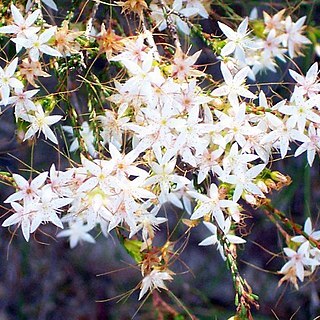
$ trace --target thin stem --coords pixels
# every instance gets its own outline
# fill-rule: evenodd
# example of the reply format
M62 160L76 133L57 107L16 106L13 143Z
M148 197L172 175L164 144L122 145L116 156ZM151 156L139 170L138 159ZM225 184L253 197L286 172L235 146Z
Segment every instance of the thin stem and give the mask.
M235 291L235 304L237 308L237 314L240 319L249 320L253 319L251 312L251 305L254 305L258 310L259 306L258 301L258 296L252 293L252 289L247 282L241 275L238 268L237 261L237 255L236 246L229 242L227 238L224 235L221 240L223 244L223 248L227 263L228 267L231 271L232 279Z
M270 214L272 214L275 219L282 222L287 228L299 235L303 236L309 241L311 245L319 249L320 249L320 242L316 240L305 232L299 224L297 224L288 218L287 217L283 212L277 209L272 206L271 201L266 201L262 207L262 208ZM287 235L286 231L284 234Z

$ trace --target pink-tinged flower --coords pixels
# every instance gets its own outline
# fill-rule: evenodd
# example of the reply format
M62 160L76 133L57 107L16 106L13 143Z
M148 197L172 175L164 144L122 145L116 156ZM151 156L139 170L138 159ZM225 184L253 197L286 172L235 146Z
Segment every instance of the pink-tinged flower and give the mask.
M142 63L145 59L148 54L148 48L144 43L145 40L147 36L147 34L141 34L136 38L132 39L130 38L126 38L124 42L125 47L121 53L111 58L110 61L124 61L128 60L133 62L136 63Z
M306 76L301 75L296 72L296 71L289 69L289 72L291 76L297 83L297 85L301 91L303 95L307 94L310 98L314 96L320 92L320 84L318 80L318 62L315 62L309 69L306 74Z
M201 50L198 51L191 56L189 56L182 52L183 51L179 48L178 48L175 53L173 62L172 67L172 75L180 80L184 80L191 76L198 76L204 74L200 71L196 70L193 66L196 62L201 54Z
M175 96L175 101L177 101L181 107L179 105L179 112L182 113L184 109L186 111L189 113L194 107L198 107L207 103L213 100L215 98L202 94L202 89L200 89L198 85L197 87L197 82L195 79L188 81L188 83L185 83L180 86L180 90L181 90L180 94L175 93L176 97ZM178 105L176 108L178 109Z
M1 104L6 105L8 104L9 100L10 92L10 88L23 89L23 83L13 76L17 68L18 60L18 58L16 58L4 69L3 70L0 66L0 92L2 97Z
M247 89L245 87L244 83L247 76L251 68L247 67L242 69L233 77L231 73L225 63L221 63L221 70L225 83L221 87L217 88L212 91L211 95L216 96L227 96L231 106L237 110L239 107L239 101L238 96L254 99L258 97Z
M225 23L217 22L220 28L227 38L227 44L222 48L221 53L222 56L228 56L234 53L234 57L242 62L245 62L245 49L257 50L257 49L261 48L261 44L259 42L251 40L248 36L251 32L247 32L248 22L247 16L241 23L238 27L237 31L233 31L230 27L224 24Z
M287 121L287 125L292 128L297 126L299 132L304 133L305 128L308 120L316 124L320 124L320 117L316 110L312 108L320 104L320 97L317 95L310 99L305 98L302 91L301 92L300 87L296 87L293 93L289 104L280 106L278 110L282 113L290 116Z
M15 115L16 119L24 117L26 117L28 112L37 110L37 108L33 101L30 99L35 95L36 95L39 90L33 90L25 91L24 92L22 88L15 88L15 94L10 97L9 97L7 105L8 104L12 104L15 108ZM4 104L1 100L0 104Z
M289 248L284 248L284 253L288 256L289 260L281 269L278 273L285 274L292 270L295 272L296 277L302 282L304 281L305 271L305 267L315 266L320 264L320 262L314 259L308 257L309 255L309 243L305 241L299 248L297 252Z
M58 122L62 117L57 115L51 116L47 115L43 110L40 104L37 105L37 109L34 114L35 115L27 115L23 117L24 120L31 123L31 125L25 134L24 140L26 140L34 136L37 132L41 132L44 134L45 138L51 140L53 143L58 144L58 140L53 132L50 128L50 126Z
M263 48L262 55L267 58L269 57L270 58L274 57L278 58L282 61L284 62L286 61L284 56L283 55L286 51L286 49L282 48L281 44L283 40L283 36L278 36L275 29L272 29L269 33L267 37L263 42Z
M119 112L115 112L110 110L105 110L103 115L97 116L97 121L98 119L101 124L100 128L103 130L99 133L103 139L103 144L112 143L119 150L121 149L123 140L123 131L122 126L130 120L130 117L124 116L119 115Z
M27 38L32 35L38 32L41 28L39 27L34 27L32 26L39 16L41 12L40 8L36 10L32 13L28 15L26 19L24 19L17 7L13 4L11 4L11 11L13 19L14 24L6 26L0 27L0 33L8 34L14 34L19 38ZM21 49L17 50L18 51Z
M320 129L318 128L316 129L313 124L314 123L310 123L308 129L307 140L300 145L297 149L294 155L296 157L303 153L303 152L307 151L307 159L310 166L312 166L313 162L315 158L316 152L319 153L320 151Z
M138 167L134 163L134 162L138 156L139 156L140 152L138 152L134 149L128 153L126 154L121 154L117 149L112 143L109 143L109 150L111 157L110 163L110 167L114 173L118 176L124 176L128 177L130 176L134 176L138 177L138 176L146 178L148 175L147 171L144 170Z
M29 50L29 56L32 61L38 61L41 53L56 57L61 57L62 55L60 52L46 44L54 35L56 31L57 27L51 27L43 32L40 36L36 35L32 35L28 38L26 39L20 38L16 38L12 40L12 41L21 46Z
M31 201L35 198L39 198L41 190L40 189L44 184L48 176L48 172L43 172L29 182L23 177L22 176L17 174L13 174L13 178L17 186L18 190L18 191L8 197L4 202L7 203L11 203L16 201L23 200L26 202Z
M218 164L218 160L224 152L223 148L219 147L219 149L212 151L208 151L208 149L205 150L201 155L197 157L198 167L197 183L200 185L205 179L210 171L214 174L214 167Z
M301 53L301 48L304 46L302 45L311 44L311 42L308 38L301 34L304 28L304 26L303 25L306 19L306 16L302 17L296 22L292 22L291 16L288 16L285 21L285 25L286 33L284 34L283 41L283 45L288 48L289 55L292 59Z
M152 270L151 273L144 277L142 281L140 294L139 295L139 301L143 297L148 290L152 291L155 289L159 289L159 288L168 290L167 289L166 285L164 284L164 280L173 280L172 276L167 272L155 270Z
M285 9L283 9L275 14L274 16L271 16L266 12L264 10L263 15L265 25L265 29L264 32L267 33L273 30L274 30L277 32L281 31L284 29L284 25L283 14L285 13Z

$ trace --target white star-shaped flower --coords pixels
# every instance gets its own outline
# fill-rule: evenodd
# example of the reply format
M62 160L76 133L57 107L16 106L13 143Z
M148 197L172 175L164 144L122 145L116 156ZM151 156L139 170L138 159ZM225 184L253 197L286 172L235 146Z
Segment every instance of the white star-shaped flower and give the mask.
M227 37L227 44L222 48L221 53L222 56L228 56L233 53L235 58L240 60L241 62L245 62L245 49L257 50L257 49L261 48L261 44L259 42L251 40L248 36L250 32L247 32L248 22L248 17L246 17L237 28L237 31L232 30L229 26L225 25L224 23L218 22L220 28Z
M237 110L239 107L239 101L238 96L254 99L258 97L244 87L244 83L247 76L250 70L248 66L242 69L237 73L233 76L228 68L225 63L221 63L221 70L225 83L221 87L217 88L212 91L211 95L216 96L227 96L231 106Z
M14 42L24 48L29 49L29 57L30 57L32 61L39 61L40 53L44 53L48 55L57 57L61 57L62 55L60 52L46 44L54 35L56 31L56 27L51 27L43 32L40 36L36 35L32 35L28 38L26 39L20 38L16 38L12 40Z
M24 18L18 9L14 4L11 4L11 11L13 20L13 24L1 27L0 28L0 33L8 34L15 34L17 38L27 38L32 35L33 35L38 32L41 28L39 27L34 27L32 26L39 16L41 12L42 11L38 9L29 15L28 15L26 19ZM20 52L20 48L16 50Z
M55 115L51 116L46 114L43 110L40 104L37 105L37 109L34 114L35 115L27 115L23 117L24 120L30 122L31 124L25 135L24 140L26 140L30 138L36 134L38 132L42 132L45 136L45 138L51 140L53 143L58 144L58 140L53 132L50 128L50 126L58 122L62 117L62 116Z
M10 92L10 88L21 89L23 88L23 85L21 81L14 77L14 74L17 68L18 60L18 58L16 58L4 69L3 70L0 66L0 92L2 97L1 104L6 105L8 104L9 100Z
M165 289L167 289L166 285L164 284L164 280L171 280L173 279L171 275L167 272L155 270L152 270L151 273L144 277L142 281L140 294L139 295L139 300L143 297L148 290L152 290L160 288Z
M314 96L320 92L320 84L318 80L318 62L315 62L309 69L306 74L306 76L301 75L299 74L295 71L289 68L289 72L291 76L297 83L297 85L301 91L303 95L306 94L310 97Z

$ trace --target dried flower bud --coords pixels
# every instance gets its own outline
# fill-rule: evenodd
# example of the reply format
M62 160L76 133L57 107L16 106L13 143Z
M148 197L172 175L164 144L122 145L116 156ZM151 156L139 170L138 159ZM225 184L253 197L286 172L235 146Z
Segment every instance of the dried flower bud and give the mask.
M270 175L271 179L277 182L287 183L288 182L288 178L284 175L278 171L272 171Z
M275 189L277 188L276 183L271 179L269 178L264 181L264 182L267 186L267 187L271 189Z

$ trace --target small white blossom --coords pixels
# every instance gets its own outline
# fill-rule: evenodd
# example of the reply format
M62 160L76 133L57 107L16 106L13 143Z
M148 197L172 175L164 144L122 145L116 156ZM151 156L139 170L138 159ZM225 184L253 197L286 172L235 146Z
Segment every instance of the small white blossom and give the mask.
M40 52L51 56L57 57L61 57L63 55L58 51L50 47L47 43L54 35L56 31L57 27L51 27L43 32L40 36L36 35L32 35L28 38L26 39L20 38L16 38L12 40L14 42L24 48L29 49L29 56L32 61L39 61L40 56Z
M139 295L139 301L143 297L148 290L154 291L152 290L156 289L160 289L159 288L168 290L167 289L166 285L164 284L164 280L173 280L172 276L167 272L155 270L152 270L151 273L145 276L142 281L140 294Z
M221 70L225 83L221 87L217 88L212 91L211 95L216 96L227 96L230 103L232 107L236 110L239 108L239 103L238 96L246 97L247 98L255 99L258 97L244 87L244 83L247 76L251 68L247 67L241 69L234 77L228 68L225 63L221 63Z
M24 120L29 122L32 124L31 125L28 129L25 135L24 140L26 140L34 136L37 132L41 132L44 134L45 138L51 140L53 143L58 144L58 140L53 132L50 128L50 126L58 122L62 117L62 116L55 115L51 116L46 114L43 110L41 105L39 104L37 105L37 109L34 114L35 115L27 115L23 117Z
M320 264L317 260L308 257L308 247L309 243L305 242L299 248L297 252L292 249L288 248L284 248L284 253L288 256L289 260L281 269L278 273L285 274L292 270L295 272L296 277L302 282L304 281L305 273L305 268L308 267L318 265Z
M33 25L34 23L38 18L41 13L41 10L37 9L32 13L28 15L26 19L24 18L18 9L14 4L10 4L12 5L10 6L13 19L13 24L6 26L0 27L0 33L6 33L15 34L17 38L27 38L33 35L38 32L41 28L39 27L34 27ZM17 44L16 46L17 52L21 50L21 46Z
M14 74L17 68L18 62L18 58L16 58L4 69L3 70L0 66L0 88L1 98L2 96L1 104L6 105L8 104L9 100L10 92L10 88L20 89L24 88L22 82L15 77L14 78Z
M80 242L80 243L83 241L91 243L95 243L95 240L88 232L93 229L93 226L87 225L89 224L85 224L80 220L77 221L69 223L69 229L65 230L62 231L57 234L57 237L69 237L70 247L73 248Z
M227 38L227 44L222 48L221 53L222 56L228 56L233 53L234 53L235 58L240 60L241 62L245 62L245 49L257 50L262 46L256 41L251 40L248 36L250 32L247 32L248 24L248 17L246 17L237 28L237 31L233 31L230 27L224 24L225 23L217 22L220 28Z
M209 222L204 221L203 223L212 234L212 235L206 238L198 244L200 245L198 246L205 246L214 245L216 244L219 251L223 260L227 260L226 259L223 248L218 237L218 231L217 227L213 224ZM230 243L235 244L241 244L246 243L246 240L232 234L229 234L231 226L231 218L227 218L225 221L224 225L220 228L223 233L223 235Z

